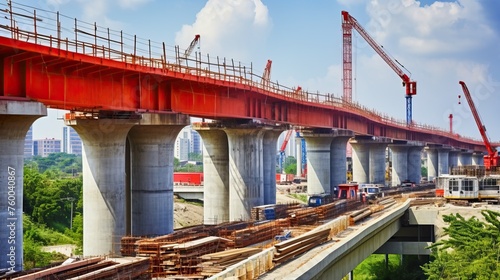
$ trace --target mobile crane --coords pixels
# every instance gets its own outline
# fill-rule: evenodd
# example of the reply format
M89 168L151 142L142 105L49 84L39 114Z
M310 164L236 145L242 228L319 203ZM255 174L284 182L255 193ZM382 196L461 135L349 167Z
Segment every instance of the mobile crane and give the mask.
M407 125L412 125L412 96L416 94L416 82L410 80L410 78L398 65L404 68L397 60L393 61L387 53L383 49L367 32L358 22L355 18L350 15L347 11L342 11L343 47L343 97L345 101L352 102L352 29L354 28L365 40L396 73L402 80L402 84L406 87L406 119Z
M462 89L468 103L480 133L488 153L487 155L484 155L484 165L486 170L490 170L496 167L500 166L500 162L498 152L491 144L486 133L486 128L483 124L471 96L469 91L464 81L459 81L459 83L462 87ZM460 100L460 94L459 97Z
M199 44L200 39L200 35L198 34L196 34L194 38L191 42L188 48L187 48L182 56L179 55L178 64L180 64L191 55L192 51L193 51L197 44Z

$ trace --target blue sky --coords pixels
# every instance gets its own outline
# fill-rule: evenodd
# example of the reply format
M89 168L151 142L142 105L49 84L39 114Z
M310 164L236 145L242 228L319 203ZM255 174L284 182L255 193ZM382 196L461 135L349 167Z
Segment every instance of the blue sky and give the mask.
M303 89L342 96L342 46L341 11L346 10L355 18L388 53L404 65L411 73L411 78L417 81L418 93L413 99L413 119L417 122L448 129L450 112L454 115L454 131L462 135L481 139L477 127L465 101L458 80L464 80L472 94L491 140L500 142L500 128L496 121L499 113L500 93L500 19L496 14L500 9L500 1L492 0L426 1L404 0L324 0L311 1L291 0L287 1L253 0L168 0L60 0L38 1L31 0L23 3L51 11L57 11L69 17L119 30L171 46L178 45L185 49L196 33L201 35L200 51L205 54L235 59L262 71L268 58L273 61L271 79L292 88L300 85ZM405 106L404 89L399 78L356 32L354 32L354 85L353 100L401 120L405 120ZM34 139L49 137L60 138L63 112L51 111L49 117L38 120L35 125ZM462 95L462 105L458 104L458 94Z

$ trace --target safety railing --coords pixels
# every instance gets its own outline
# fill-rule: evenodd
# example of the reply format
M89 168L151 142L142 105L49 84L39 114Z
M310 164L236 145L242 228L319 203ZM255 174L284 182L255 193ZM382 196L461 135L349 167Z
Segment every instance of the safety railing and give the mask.
M89 23L65 16L58 12L40 9L24 4L11 1L0 3L0 36L9 37L16 40L50 47L95 57L136 65L166 72L177 72L207 78L207 82L223 82L232 83L268 94L274 94L293 101L313 103L319 106L331 107L357 114L384 124L456 139L460 139L464 141L482 143L480 140L463 137L433 126L415 123L409 125L403 120L399 120L355 102L349 102L331 94L314 93L289 87L270 81L263 81L262 75L254 73L252 64L246 64L229 59L204 55L200 52L195 52L189 57L183 57L184 52L177 46L171 46L100 26L95 23Z

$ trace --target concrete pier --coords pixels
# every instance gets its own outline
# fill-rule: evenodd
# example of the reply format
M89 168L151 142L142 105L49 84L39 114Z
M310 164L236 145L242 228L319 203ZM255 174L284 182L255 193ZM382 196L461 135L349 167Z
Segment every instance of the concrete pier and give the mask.
M385 143L373 143L368 145L370 149L369 154L369 182L375 184L385 184L385 175L386 157L385 159L387 144Z
M437 176L440 176L444 174L449 174L449 161L448 163L449 158L449 154L450 148L441 147L443 148L438 148L438 172Z
M256 206L264 205L263 176L263 148L262 141L264 133L263 128L257 127L249 128L224 128L228 138L229 158L229 204L230 212L229 221L250 220L251 216L251 209Z
M126 137L130 129L139 123L138 119L108 119L104 118L96 119L73 118L64 120L66 124L72 126L77 132L82 140L83 146L82 162L83 166L83 199L84 203L83 210L83 255L88 256L105 255L120 256L121 238L127 234L126 229L129 228L126 211L127 196L126 191L125 156Z
M427 155L427 165L428 181L431 182L438 176L438 152L435 148L431 148L427 147L425 148Z
M417 184L420 183L422 176L422 151L424 147L420 146L416 145L418 146L410 146L408 150L408 169L407 173L408 177L408 180Z
M283 131L284 130L280 130L275 129L271 130L266 130L263 136L263 178L264 200L264 204L276 204L276 162L277 140Z
M458 166L463 166L472 165L472 151L463 150L463 151L459 153L458 158Z
M354 136L354 132L347 130L323 130L302 132L302 136L305 138L307 147L308 194L331 193L333 187L346 181L346 144L348 139Z
M228 139L226 134L221 128L213 128L201 126L192 126L200 135L203 140L204 188L204 224L211 225L229 221L229 160Z
M338 136L333 139L331 145L331 149L330 160L331 158L330 167L330 187L336 187L340 184L346 183L347 177L347 162L346 158L347 142L353 136Z
M480 152L476 152L472 154L472 165L483 166L484 164L484 153Z
M350 142L352 149L352 154L353 176L353 181L361 184L364 183L369 183L370 179L369 180L370 169L369 171L370 165L370 146L366 143L358 143L351 141Z
M0 100L0 185L2 186L0 190L0 219L1 223L0 230L0 269L5 269L9 271L23 271L23 190L24 146L26 134L30 127L36 119L47 115L47 109L42 103L35 102L4 100Z
M400 185L403 181L408 180L408 154L409 146L405 144L400 145L391 145L389 146L392 152L392 173L391 171L392 179L392 186Z
M450 169L458 166L458 159L460 151L456 149L453 149L449 151L448 164Z
M139 124L131 128L128 135L131 153L131 166L129 174L131 174L131 235L136 236L156 236L163 235L173 232L174 219L173 176L174 144L178 134L189 122L189 117L182 115L143 114Z

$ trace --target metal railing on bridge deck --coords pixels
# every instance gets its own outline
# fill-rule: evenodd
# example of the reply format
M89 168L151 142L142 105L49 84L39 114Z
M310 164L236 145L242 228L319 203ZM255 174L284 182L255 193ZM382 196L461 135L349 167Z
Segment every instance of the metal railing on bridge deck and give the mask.
M155 69L165 72L177 72L210 79L204 82L226 82L230 83L267 94L272 94L280 96L292 101L313 103L320 107L334 107L340 110L357 114L386 125L457 139L482 145L481 141L477 139L467 138L433 126L415 123L409 125L403 120L399 120L355 102L348 102L331 94L313 93L299 89L287 87L276 82L263 81L262 75L254 74L252 64L248 65L224 58L205 56L200 52L195 52L193 56L180 59L182 53L178 46L171 46L132 35L100 26L96 24L77 20L53 11L38 9L28 5L11 1L0 4L0 36L8 37L17 40L77 53Z

